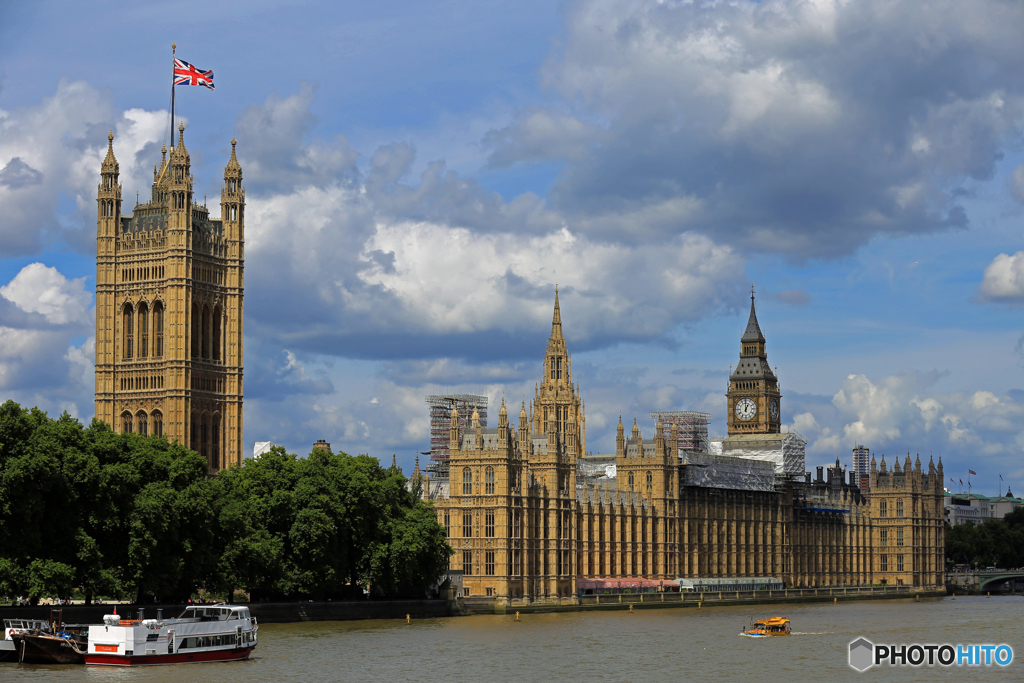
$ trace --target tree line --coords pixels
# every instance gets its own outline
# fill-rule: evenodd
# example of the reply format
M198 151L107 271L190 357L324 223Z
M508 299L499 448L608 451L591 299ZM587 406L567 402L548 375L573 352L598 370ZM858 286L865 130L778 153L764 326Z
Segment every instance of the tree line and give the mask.
M410 483L396 467L382 467L377 459L317 449L302 459L280 448L208 477L206 461L200 455L162 437L114 433L107 424L94 420L87 428L66 413L55 419L35 408L26 409L9 400L0 407L0 595L23 596L36 603L41 597L66 597L78 588L89 602L96 596L181 602L200 590L231 596L238 589L276 597L361 597L367 590L375 597L422 596L445 571L452 551L431 505L420 499L417 480Z
M1020 507L1007 514L1001 519L988 520L980 524L963 523L946 528L945 547L947 561L953 564L968 564L974 567L986 567L1011 568L1024 567L1024 507Z

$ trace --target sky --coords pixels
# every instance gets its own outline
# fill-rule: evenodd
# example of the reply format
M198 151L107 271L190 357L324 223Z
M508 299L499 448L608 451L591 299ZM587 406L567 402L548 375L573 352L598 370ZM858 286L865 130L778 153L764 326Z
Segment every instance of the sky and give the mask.
M89 421L93 413L96 187L110 129L126 196L148 197L151 167L169 136L171 42L180 58L215 72L216 90L179 86L176 99L199 192L216 198L234 135L247 189L245 291L245 443L270 440L302 455L321 437L345 452L396 458L409 472L417 451L429 450L427 393L486 393L495 412L503 397L516 408L538 380L557 285L575 377L586 405L588 451L612 452L618 416L653 433L652 410L699 410L712 414L711 433L725 433L727 377L737 358L753 285L770 363L779 369L784 427L808 439L807 466L850 461L852 446L864 443L880 459L942 457L947 477L991 496L1009 484L1024 493L1024 74L1024 5L1002 0L913 0L709 2L662 0L335 2L0 2L0 397Z

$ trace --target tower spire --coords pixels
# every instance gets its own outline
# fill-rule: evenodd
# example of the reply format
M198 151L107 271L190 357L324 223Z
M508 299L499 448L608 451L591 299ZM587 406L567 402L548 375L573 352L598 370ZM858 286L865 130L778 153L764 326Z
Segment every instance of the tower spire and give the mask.
M558 287L556 283L555 301L553 314L551 338L556 339L563 339L558 291Z
M751 303L750 312L747 325L741 340L743 342L766 342L762 333L757 320L755 306L755 292L753 284L751 287Z

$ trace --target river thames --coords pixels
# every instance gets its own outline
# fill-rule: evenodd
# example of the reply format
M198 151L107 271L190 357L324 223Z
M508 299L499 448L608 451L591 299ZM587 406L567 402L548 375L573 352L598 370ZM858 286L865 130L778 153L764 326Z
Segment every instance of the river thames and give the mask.
M941 679L1021 680L1024 663L1024 598L1011 596L851 602L837 605L827 604L688 608L526 615L517 624L514 614L402 621L311 622L261 625L254 657L246 662L148 667L133 670L82 666L50 667L0 663L0 681L116 682L201 680L246 683L257 681L504 681L553 683L559 681L708 681L786 682L859 680L922 681ZM847 666L848 644L861 635L874 643L1009 644L1015 651L1010 666L874 667L861 674ZM744 638L738 635L751 619L775 615L790 617L794 636L765 639Z

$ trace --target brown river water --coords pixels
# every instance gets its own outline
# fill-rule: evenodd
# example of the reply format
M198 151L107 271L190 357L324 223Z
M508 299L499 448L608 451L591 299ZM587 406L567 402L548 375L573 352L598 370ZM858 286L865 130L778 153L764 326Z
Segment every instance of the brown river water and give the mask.
M102 683L183 681L187 683L289 681L304 683L324 681L500 681L553 683L563 681L743 681L748 683L834 681L1024 680L1024 598L1009 596L851 602L837 605L825 604L688 608L525 615L516 623L514 614L403 621L314 622L262 625L253 659L245 662L175 665L129 669L77 666L38 666L0 663L0 682ZM874 643L1010 644L1015 658L1009 666L874 667L861 674L848 666L848 644L861 635ZM794 636L754 639L737 635L752 619L776 615L790 617Z

